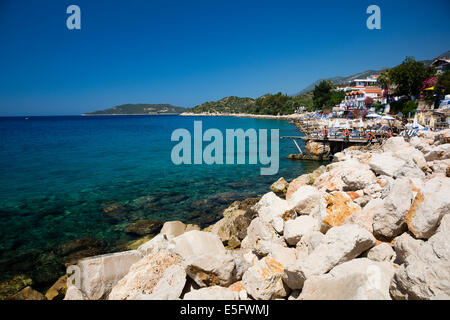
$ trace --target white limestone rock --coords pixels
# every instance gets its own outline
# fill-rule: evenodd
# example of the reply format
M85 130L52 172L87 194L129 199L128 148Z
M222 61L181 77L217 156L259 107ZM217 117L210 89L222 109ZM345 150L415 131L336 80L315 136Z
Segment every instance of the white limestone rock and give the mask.
M284 285L282 279L284 267L278 262L272 258L266 257L259 261L245 272L242 279L242 284L244 288L250 296L257 300L271 300L286 297L288 292Z
M232 277L235 265L233 257L225 249L220 239L216 234L194 230L183 234L173 239L173 251L183 258L187 273L200 287L216 285L229 285L232 281Z
M442 219L439 227L436 233L426 242L418 248L417 255L412 254L407 257L405 263L400 266L393 277L390 288L390 292L392 297L399 300L408 299L420 300L437 299L450 299L450 215L445 215Z
M262 197L262 198L251 208L257 212L259 217L266 222L271 223L273 219L277 217L281 217L284 213L284 212L288 210L288 202L285 200L280 198L273 192L269 192Z
M139 252L135 250L127 251L91 257L79 260L77 264L80 274L80 289L86 296L88 300L98 300L107 298L112 289L129 271L131 266L135 263L141 260L142 256Z
M306 279L312 276L324 274L337 265L355 258L365 251L369 249L375 245L376 241L372 234L366 230L356 225L344 225L331 228L326 234L323 239L313 252L308 255L304 261L298 260L293 265L289 266L285 269L285 274L283 279L288 286L292 289L301 289Z
M259 244L261 240L265 240L273 243L277 243L281 245L285 244L284 240L274 229L271 224L259 217L254 218L247 229L247 234L245 238L241 241L241 249L246 250L257 250Z
M66 294L64 298L64 300L89 300L83 292L74 285L72 285L67 288Z
M406 228L406 223L405 219L416 193L413 190L413 186L409 179L403 178L399 178L394 181L390 194L384 200L383 207L376 211L374 216L373 229L375 235L386 238L392 238L402 233Z
M403 264L410 255L417 255L420 247L425 243L421 240L415 239L409 234L406 232L399 236L394 239L394 250L396 254L396 264Z
M406 220L409 230L418 238L422 238L426 239L432 236L436 230L443 216L450 213L450 179L445 177L436 177L426 182L421 192L417 193L413 203L407 215Z
M324 274L339 264L355 258L365 251L369 249L375 245L376 241L373 235L366 230L356 225L350 224L331 228L317 247L303 261L299 260L292 265L287 267L283 279L290 289L301 289L306 279L312 276Z
M387 152L379 154L373 154L369 164L370 168L376 173L382 175L386 175L392 177L396 177L402 169L406 166L406 162L396 157L390 152Z
M324 275L311 277L306 280L298 300L391 300L389 292L389 286L394 273L394 269L391 263L385 262L377 262L364 258L349 261L339 265L332 269L328 274Z
M294 209L303 215L311 215L309 216L320 218L326 215L326 208L325 193L312 186L303 186L298 189L288 200L289 209Z
M239 293L233 291L227 288L219 286L213 286L211 287L202 288L197 290L193 290L185 294L183 300L239 300Z
M132 265L127 275L120 280L114 287L109 295L109 300L171 300L179 298L182 292L186 282L186 274L182 265L182 259L178 255L167 252L161 252L154 255L147 256L136 263Z
M396 254L392 247L388 244L386 243L382 243L370 249L367 253L367 258L371 260L381 262L384 261L393 263L396 258Z
M290 220L285 223L284 233L284 237L286 241L289 245L294 246L300 241L302 237L306 235L315 231L319 231L320 227L317 220L309 216L300 216L293 220Z

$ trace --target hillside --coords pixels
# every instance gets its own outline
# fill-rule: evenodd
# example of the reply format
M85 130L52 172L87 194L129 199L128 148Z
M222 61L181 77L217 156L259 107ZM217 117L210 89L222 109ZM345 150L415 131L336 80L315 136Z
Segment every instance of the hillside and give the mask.
M169 104L124 104L111 108L99 111L83 114L86 115L135 115L158 114L178 114L187 110L185 108L173 106Z
M251 113L251 111L254 107L255 103L255 100L251 98L242 98L234 96L230 96L222 99L218 101L211 102L207 102L197 106L189 110L189 112L198 113Z
M302 107L312 107L312 93L308 93L297 97L288 96L281 93L276 94L267 94L255 99L249 98L241 98L233 96L224 98L218 101L205 103L188 110L191 113L218 113L222 114L231 113L240 113L260 115L285 115L294 113L297 108Z

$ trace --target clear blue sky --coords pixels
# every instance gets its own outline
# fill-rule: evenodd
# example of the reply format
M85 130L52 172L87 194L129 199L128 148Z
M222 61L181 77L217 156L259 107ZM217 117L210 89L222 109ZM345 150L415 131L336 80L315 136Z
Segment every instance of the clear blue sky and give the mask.
M408 56L414 56L417 60L430 59L450 49L450 0L413 1L347 0L336 1L264 0L153 1L149 0L0 0L0 115L57 115L78 114L126 103L166 103L187 107L232 95L252 97L279 92L293 94L320 78L351 74L369 69L394 66ZM71 31L66 28L66 7L71 4L80 5L82 15L82 31ZM381 30L367 30L366 25L366 9L371 3L381 7Z

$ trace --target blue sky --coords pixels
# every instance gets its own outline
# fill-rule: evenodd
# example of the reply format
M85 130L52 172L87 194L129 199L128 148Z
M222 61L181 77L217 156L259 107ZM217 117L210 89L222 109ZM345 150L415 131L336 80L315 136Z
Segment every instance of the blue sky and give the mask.
M297 92L319 78L348 75L369 69L394 66L408 56L414 56L417 60L430 59L450 49L449 0L409 1L362 1L240 0L179 1L123 0L0 0L0 115L70 115L102 109L125 103L166 103L187 107L232 95L254 97L279 91L289 94ZM82 29L77 32L66 29L66 8L72 4L80 5L82 18ZM366 25L366 7L376 3L381 9L381 30L367 30Z

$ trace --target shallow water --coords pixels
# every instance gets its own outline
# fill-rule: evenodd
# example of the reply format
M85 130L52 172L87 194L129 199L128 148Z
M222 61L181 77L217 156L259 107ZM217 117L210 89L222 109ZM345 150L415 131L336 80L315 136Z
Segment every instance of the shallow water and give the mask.
M62 117L0 118L0 262L30 250L44 250L75 239L90 238L103 240L111 252L116 246L136 238L123 232L131 222L141 219L179 220L206 225L220 219L220 211L234 201L266 193L270 185L282 175L288 180L315 169L321 163L291 161L285 158L290 154L298 152L291 140L280 140L280 169L278 174L273 176L260 176L260 165L174 165L171 160L171 151L176 142L171 142L170 137L173 130L183 127L193 132L193 121L202 120L203 129L218 128L225 134L225 129L280 129L280 136L299 135L297 129L287 121L226 117L137 116L75 117ZM119 210L108 216L102 211L112 205L119 206ZM12 274L16 271L12 265L7 271Z

